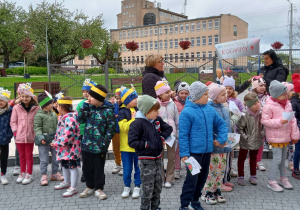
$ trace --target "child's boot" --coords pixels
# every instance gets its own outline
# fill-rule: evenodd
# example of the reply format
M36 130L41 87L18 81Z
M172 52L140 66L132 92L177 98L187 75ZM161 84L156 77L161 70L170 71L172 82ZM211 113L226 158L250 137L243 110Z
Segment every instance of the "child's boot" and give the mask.
M174 175L175 179L180 179L181 175L180 174L180 170L179 169L175 169Z
M50 178L50 181L64 181L64 177L58 172L57 174L52 174Z
M242 176L238 178L238 185L245 186L244 177Z
M48 182L47 175L42 175L41 180L41 184L40 182L41 186L47 186L48 184Z
M216 199L218 203L225 203L226 202L226 198L225 200L224 196L221 195L221 190L219 189L218 188L216 192L214 192L214 194Z
M279 181L279 184L285 188L286 189L293 189L293 187L289 181L288 177L281 177Z

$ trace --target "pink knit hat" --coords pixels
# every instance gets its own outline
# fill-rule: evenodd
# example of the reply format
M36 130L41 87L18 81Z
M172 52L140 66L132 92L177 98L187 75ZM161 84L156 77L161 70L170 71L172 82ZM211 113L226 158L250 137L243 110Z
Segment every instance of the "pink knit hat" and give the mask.
M157 96L161 95L169 90L171 90L170 86L168 85L167 81L157 81L157 82L154 88L155 88L156 94Z
M31 83L21 83L23 84L19 84L18 90L18 94L21 95L21 94L25 94L32 97L35 97L34 93L33 95L34 91L31 87Z
M261 85L266 85L266 83L264 79L259 76L255 76L253 77L251 83L252 81L252 88L253 90L260 86Z
M283 84L287 87L288 91L290 91L294 90L294 85L291 83L286 82L282 82L282 84Z
M208 92L209 98L213 101L215 100L222 90L226 90L225 86L219 84L213 83L208 86L209 90Z

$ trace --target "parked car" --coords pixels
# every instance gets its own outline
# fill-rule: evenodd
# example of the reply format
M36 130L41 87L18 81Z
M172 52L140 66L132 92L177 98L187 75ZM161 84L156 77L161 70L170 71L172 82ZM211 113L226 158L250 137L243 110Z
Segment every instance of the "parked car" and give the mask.
M204 70L199 70L199 73L213 73L213 67L210 67Z
M229 68L235 72L246 72L247 67L243 66L232 66Z

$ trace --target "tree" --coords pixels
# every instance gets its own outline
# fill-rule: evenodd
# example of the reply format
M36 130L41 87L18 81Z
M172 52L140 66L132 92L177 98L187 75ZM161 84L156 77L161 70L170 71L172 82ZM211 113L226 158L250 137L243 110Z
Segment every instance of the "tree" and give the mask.
M281 42L277 41L275 42L272 44L271 43L271 47L275 50L281 49L281 48L283 45Z
M22 52L21 54L21 49L18 45L22 39L26 36L24 25L26 21L26 17L27 15L25 11L22 7L17 7L15 3L13 3L6 1L2 1L4 2L0 2L0 54L3 58L4 68L8 68L10 62L19 61L22 56L23 58Z
M293 43L295 47L295 45L299 47L300 47L300 18L296 21L294 21L293 28Z

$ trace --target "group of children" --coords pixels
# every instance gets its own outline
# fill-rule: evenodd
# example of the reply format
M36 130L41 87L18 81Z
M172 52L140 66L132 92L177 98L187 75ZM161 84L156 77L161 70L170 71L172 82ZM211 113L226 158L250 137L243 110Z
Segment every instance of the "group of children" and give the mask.
M210 204L227 202L221 192L233 190L234 184L229 180L235 168L232 164L233 148L225 146L228 139L228 133L240 133L239 152L237 167L238 185L245 186L244 164L249 151L250 176L249 181L253 186L257 184L256 170L266 170L261 161L264 145L272 145L273 158L267 187L275 191L293 188L285 173L285 160L289 149L294 153L293 176L300 180L299 167L300 147L298 142L300 121L300 75L293 74L293 84L272 81L269 88L269 96L266 92L266 84L262 77L253 77L251 90L244 96L244 104L237 98L236 87L234 78L225 77L220 84L195 82L190 85L185 82L177 82L173 92L166 80L158 81L154 88L158 99L147 95L139 96L133 87L129 88L121 87L115 91L115 96L109 101L105 100L108 92L106 88L88 79L83 83L83 100L74 112L71 97L58 94L54 99L46 92L35 96L30 84L20 84L18 91L20 103L9 103L10 92L0 88L0 112L1 184L8 184L6 173L8 154L8 146L13 136L20 156L20 174L17 179L17 183L28 184L32 182L33 152L34 143L38 146L40 162L41 186L48 185L47 169L49 160L49 151L52 155L52 172L49 180L62 182L54 187L56 190L67 189L62 197L69 197L78 193L77 184L79 177L78 168L82 165L83 174L80 181L86 182L86 188L79 196L83 198L94 195L101 199L108 198L104 191L105 179L104 167L109 145L111 140L115 157L115 167L111 173L123 175L124 189L120 197L128 198L132 190L132 198L139 198L141 193L141 209L159 209L162 186L169 189L180 176L181 161L185 162L189 157L193 157L201 166L201 172L193 176L188 169L182 190L180 209L201 209L199 198ZM228 108L229 102L233 102L240 111L232 113ZM286 120L283 116L294 111L295 115ZM164 165L164 148L167 149L167 164ZM134 187L131 191L133 167L134 169ZM59 172L59 163L62 165L63 177ZM277 183L277 171L281 177ZM293 144L297 144L293 152Z

